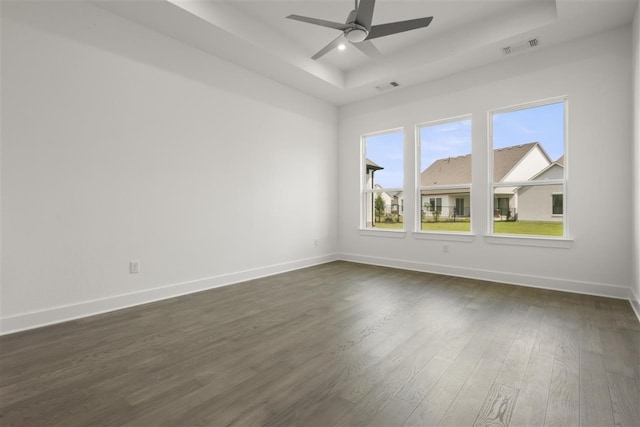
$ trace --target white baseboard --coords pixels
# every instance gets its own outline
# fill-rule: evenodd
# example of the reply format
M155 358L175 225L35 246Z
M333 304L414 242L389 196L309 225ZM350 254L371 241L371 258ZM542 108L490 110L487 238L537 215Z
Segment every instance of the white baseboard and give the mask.
M353 254L343 253L338 255L340 260L382 266L461 277L531 287L614 298L619 299L630 299L630 289L623 286L553 278L549 277L519 274L479 269L411 261Z
M628 298L640 322L640 298L630 289L622 286L560 279L540 276L526 275L410 261L343 253L304 259L186 282L179 283L129 294L121 295L7 317L0 319L0 335L8 334L76 319L197 292L233 284L339 260L425 272L539 288L623 299Z
M197 292L282 273L334 261L339 258L334 253L322 256L304 259L232 273L169 285L138 292L121 295L64 306L56 307L40 311L21 314L0 319L0 335L12 333L63 322L93 315Z
M640 321L640 296L635 293L633 289L631 290L630 301L631 305L639 321Z

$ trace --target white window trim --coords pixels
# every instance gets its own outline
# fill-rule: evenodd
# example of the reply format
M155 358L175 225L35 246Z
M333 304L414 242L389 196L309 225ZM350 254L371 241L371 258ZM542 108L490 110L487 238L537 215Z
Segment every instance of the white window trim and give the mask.
M557 248L563 248L567 249L572 247L574 240L569 238L548 236L524 235L500 234L496 235L485 235L484 239L486 243L491 244L511 245L520 246L538 247Z
M569 135L569 95L563 95L557 97L547 98L541 100L492 109L487 112L487 140L490 144L487 153L488 157L487 166L488 170L489 210L487 217L487 226L488 234L484 236L485 242L492 244L501 244L525 246L532 246L558 248L570 248L574 242L571 237L567 211L567 192L569 177L568 159ZM495 188L518 186L523 182L495 183L493 175L493 157L494 153L493 142L493 115L530 108L534 108L560 102L564 102L564 180L553 179L540 181L532 181L526 182L526 186L563 184L563 236L495 234L493 229L494 195Z
M418 231L413 231L412 234L414 239L419 240L434 240L441 241L464 242L472 242L475 238L475 234L468 232L451 232L435 231L422 230Z
M388 192L404 192L404 188L395 187L393 188L387 188L369 189L365 188L366 182L366 138L381 135L397 132L401 132L404 137L404 127L399 127L386 130L373 132L361 135L360 140L360 192L361 196L360 209L360 226L359 230L361 235L389 237L402 237L406 234L404 221L402 229L379 229L374 227L370 228L366 228L367 220L367 194L383 193ZM403 170L404 172L405 163L403 158ZM403 152L404 150L404 141L403 143ZM396 234L404 234L401 236Z
M407 234L405 230L393 229L384 229L364 228L360 228L358 233L362 236L376 237L395 238L404 238Z

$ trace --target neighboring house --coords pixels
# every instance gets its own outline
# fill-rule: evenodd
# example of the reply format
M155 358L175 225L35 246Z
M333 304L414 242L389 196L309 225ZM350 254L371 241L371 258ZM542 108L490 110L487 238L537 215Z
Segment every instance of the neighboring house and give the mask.
M503 183L525 181L537 176L552 165L552 161L538 142L508 147L494 150L493 167L494 182ZM470 184L472 180L471 176L472 154L462 156L439 159L434 162L421 173L421 186L441 186ZM470 213L470 189L463 188L454 190L450 189L427 189L422 191L423 213L428 214L434 211L439 211L442 217L452 217L457 216L468 217ZM519 187L501 187L496 190L494 196L495 217L503 219L511 219L519 215L518 195Z
M404 201L403 191L398 191L396 192L383 192L379 193L385 202L385 214L389 215L390 214L398 215L403 215ZM381 189L380 185L376 185L375 188Z
M385 208L384 211L384 215L402 215L404 207L404 196L402 191L390 192L383 191L378 193L374 197L374 201L379 194L384 201ZM380 190L384 188L377 184L374 184L374 189ZM375 201L374 204L375 207Z
M391 202L389 206L389 213L393 214L402 215L404 214L404 195L402 191L391 193L389 194L391 198Z
M375 171L381 170L384 169L383 167L378 165L374 162L369 159L366 159L366 184L365 188L374 188L374 177Z
M526 187L519 188L518 193L518 219L528 221L554 221L561 222L563 219L563 188L559 183L554 185L549 185ZM542 181L550 179L562 179L564 176L564 158L562 157L541 171L530 179L532 181Z
M422 191L422 210L424 215L430 215L437 212L442 217L470 217L470 193L469 189L445 190L431 189ZM437 160L421 173L421 186L450 185L471 184L471 154L467 155Z
M385 209L383 214L391 214L392 212L392 205L395 205L395 210L397 214L397 203L398 199L397 196L391 194L387 192L380 192L375 195L375 199L380 195L384 201ZM374 188L381 191L382 187L375 183Z

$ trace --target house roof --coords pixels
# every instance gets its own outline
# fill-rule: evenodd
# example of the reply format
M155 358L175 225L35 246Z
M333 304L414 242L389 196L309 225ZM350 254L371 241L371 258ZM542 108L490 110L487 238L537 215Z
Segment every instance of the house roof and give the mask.
M425 186L430 185L443 185L471 183L471 154L462 156L445 158L437 160L421 173L421 185Z
M437 160L424 170L421 175L421 185L425 186L434 185L443 185L464 184L471 183L471 153L463 156L445 158ZM494 150L494 158L493 162L494 172L494 180L500 181L532 150L537 146L548 157L538 142L532 142L530 143L507 147Z
M367 158L366 161L366 169L368 173L371 170L375 171L384 169L385 168L379 165Z
M556 168L560 168L560 171L564 169L563 159L564 155L557 160L557 161L550 164L532 177L531 176L531 180L536 180L545 175L548 171L553 169Z

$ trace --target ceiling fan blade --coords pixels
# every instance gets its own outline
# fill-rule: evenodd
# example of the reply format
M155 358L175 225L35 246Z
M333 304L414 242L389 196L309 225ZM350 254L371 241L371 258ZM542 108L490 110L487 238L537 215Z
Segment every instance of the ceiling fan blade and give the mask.
M343 31L351 27L345 24L344 24L308 17L297 15L290 15L285 18L299 21L317 25L321 26L335 29Z
M358 43L350 43L355 47L363 53L372 59L379 59L383 57L382 53L379 51L371 41L366 40Z
M355 19L355 23L364 27L369 31L372 25L372 19L376 0L360 0L360 2Z
M316 60L323 56L335 48L341 43L343 42L343 34L339 36L319 51L311 57L311 59Z
M433 17L428 17L426 18L421 18L397 22L383 24L372 26L368 36L365 40L369 40L381 37L412 30L427 27L433 19Z

